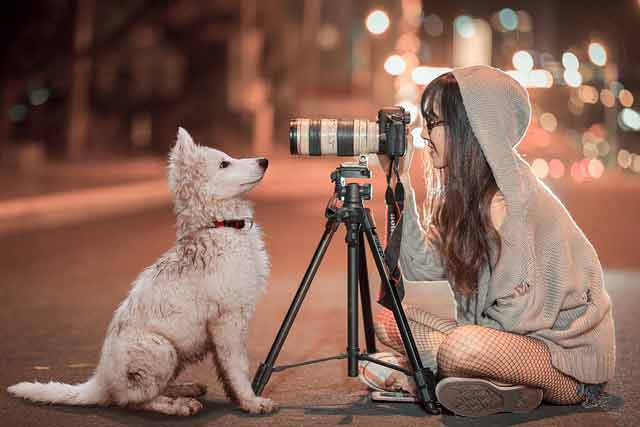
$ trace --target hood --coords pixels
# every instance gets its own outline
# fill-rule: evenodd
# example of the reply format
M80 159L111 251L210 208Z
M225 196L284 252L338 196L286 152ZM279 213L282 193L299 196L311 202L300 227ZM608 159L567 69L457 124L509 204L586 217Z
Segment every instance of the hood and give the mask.
M498 187L503 194L508 211L512 214L522 215L526 198L526 185L524 176L519 172L526 163L515 149L526 133L531 119L531 106L527 90L511 76L499 69L484 64L453 69L452 73L458 82L465 108L472 128L494 175Z

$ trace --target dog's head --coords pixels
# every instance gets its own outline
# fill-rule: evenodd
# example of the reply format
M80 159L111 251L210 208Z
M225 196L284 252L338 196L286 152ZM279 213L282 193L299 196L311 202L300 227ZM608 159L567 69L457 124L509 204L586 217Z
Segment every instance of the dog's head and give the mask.
M250 190L264 177L268 164L267 159L259 158L236 159L229 156L223 152L212 148L196 145L187 131L179 127L176 143L169 154L169 171L168 175L169 187L176 204L187 205L198 203L205 205L213 200L230 199Z

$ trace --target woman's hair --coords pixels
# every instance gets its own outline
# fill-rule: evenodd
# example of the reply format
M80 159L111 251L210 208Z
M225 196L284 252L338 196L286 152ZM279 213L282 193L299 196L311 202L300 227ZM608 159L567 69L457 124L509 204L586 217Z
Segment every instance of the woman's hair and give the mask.
M446 73L431 82L424 90L421 101L422 116L426 118L435 116L434 104L439 107L439 119L445 122L444 129L446 153L439 153L447 162L447 169L435 170L426 162L427 177L442 173L441 180L445 185L439 202L429 204L426 214L429 219L425 225L429 230L433 226L439 237L437 247L457 291L469 295L477 289L477 283L482 269L488 261L490 266L499 259L501 248L500 237L491 220L490 209L492 198L498 190L493 174L470 124L463 102L458 83L452 73ZM428 188L433 185L433 179L427 179L427 197L438 193L438 189ZM496 254L490 255L490 240L496 243Z

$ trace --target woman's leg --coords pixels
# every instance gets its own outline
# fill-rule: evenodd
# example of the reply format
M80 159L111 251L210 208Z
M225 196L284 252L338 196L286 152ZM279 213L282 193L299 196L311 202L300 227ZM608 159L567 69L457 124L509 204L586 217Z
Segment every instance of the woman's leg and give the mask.
M452 319L444 319L413 306L405 306L404 310L415 342L419 352L422 354L430 354L435 362L438 348L445 339L447 335L457 327L457 322ZM393 314L390 310L382 309L377 313L374 323L374 329L379 340L396 351L403 354L405 353L404 345Z
M506 383L527 385L543 389L543 397L545 401L557 404L575 404L585 400L577 392L577 381L553 367L550 354L545 344L540 340L476 325L464 325L454 329L440 345L437 357L440 374L445 377L485 378Z

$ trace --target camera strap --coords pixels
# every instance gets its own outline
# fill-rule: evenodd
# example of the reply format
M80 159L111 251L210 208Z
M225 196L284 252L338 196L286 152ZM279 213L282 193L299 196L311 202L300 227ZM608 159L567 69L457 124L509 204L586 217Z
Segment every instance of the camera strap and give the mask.
M402 215L404 207L404 200L405 194L403 185L400 179L398 170L397 159L392 159L389 173L386 175L387 179L387 188L385 194L385 202L387 206L387 245L385 249L385 259L390 275L389 279L392 285L396 287L400 300L404 299L404 288L402 276L399 267L399 259L402 235ZM384 285L381 283L378 299L378 303L388 309L392 309L391 297ZM395 191L391 186L391 179L392 171L395 172L396 180Z

